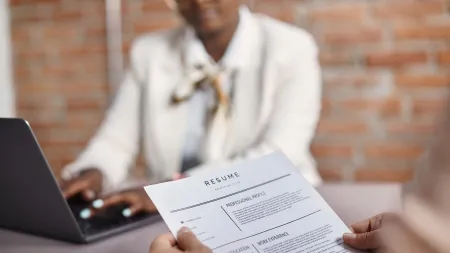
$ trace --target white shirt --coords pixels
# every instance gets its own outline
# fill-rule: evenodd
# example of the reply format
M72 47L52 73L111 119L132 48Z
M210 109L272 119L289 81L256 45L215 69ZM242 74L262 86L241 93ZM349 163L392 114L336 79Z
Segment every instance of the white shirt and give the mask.
M257 29L245 29L245 39L239 40L240 27L233 40L240 41L235 49L232 44L221 62L225 66L235 67L230 78L224 73L225 83L233 76L233 100L231 118L224 124L212 124L226 131L212 131L207 124L206 138L208 145L202 151L207 151L200 165L186 173L190 175L213 169L219 169L228 164L242 160L255 158L279 150L286 154L308 181L316 185L321 182L310 148L320 114L321 102L321 71L318 59L318 48L311 34L299 28L263 15L252 13L248 22ZM97 168L102 171L106 182L113 187L123 183L128 174L128 168L132 168L142 145L142 151L148 167L149 175L153 182L160 182L171 178L173 174L180 171L184 152L189 145L185 145L187 134L198 128L187 126L188 118L193 117L192 103L186 102L174 104L172 99L175 91L179 91L189 80L190 75L185 75L189 67L182 58L186 56L186 31L188 27L184 26L173 29L144 35L135 40L130 51L130 67L101 126L86 148L74 162L66 166L63 171L64 177L70 177L87 168ZM218 136L217 132L227 134Z
M256 29L254 23L248 21L251 17L251 13L246 6L242 6L239 11L239 23L231 41L223 57L219 62L215 62L207 52L202 43L196 36L194 29L187 29L185 39L186 46L185 49L185 61L188 69L192 69L199 65L222 69L220 78L223 91L229 96L233 85L233 73L239 69L245 62L251 60L248 52L251 46L253 38L248 36L248 29ZM208 109L215 104L214 97L212 88L198 90L189 98L189 114L185 139L183 150L183 160L199 159L199 153L203 143L206 131L205 126L205 121Z
M11 59L10 33L9 24L8 6L6 1L2 1L0 4L0 117L13 117L15 114L14 103L14 95L15 96L13 87Z

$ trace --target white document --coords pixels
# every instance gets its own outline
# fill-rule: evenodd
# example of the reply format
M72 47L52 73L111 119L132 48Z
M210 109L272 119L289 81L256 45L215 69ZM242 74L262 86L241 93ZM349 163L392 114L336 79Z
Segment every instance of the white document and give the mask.
M172 233L176 236L178 230L183 226L190 228L204 244L212 249L216 253L283 253L291 252L320 253L357 252L343 244L342 237L343 232L350 232L347 227L292 163L282 153L278 152L252 161L240 162L223 169L213 170L205 174L176 181L146 186L145 190L156 206Z

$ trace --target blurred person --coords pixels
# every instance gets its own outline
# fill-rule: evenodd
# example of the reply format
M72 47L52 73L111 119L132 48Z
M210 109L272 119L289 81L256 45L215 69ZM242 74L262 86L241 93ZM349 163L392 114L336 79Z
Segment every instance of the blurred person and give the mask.
M60 185L67 199L79 193L87 200L92 201L93 209L84 210L83 216L87 218L92 215L92 210L105 208L118 203L130 204L123 214L128 217L140 211L157 211L141 187L96 199L104 189L112 189L123 183L138 154L141 145L152 182L159 182L192 175L213 168L221 167L229 162L256 157L281 149L299 169L306 179L314 185L320 184L321 180L309 150L319 117L321 101L321 73L318 61L318 49L312 36L303 30L263 15L251 13L241 0L179 0L166 2L184 19L186 25L171 30L152 33L140 37L134 41L130 53L130 66L102 125L87 147L77 159L63 169L63 181Z
M355 224L350 227L354 234L345 234L343 238L345 243L357 249L364 250L370 250L374 252L411 253L450 253L450 157L447 153L450 149L450 111L448 107L444 121L437 133L433 144L419 168L412 183L405 192L402 214L384 213Z

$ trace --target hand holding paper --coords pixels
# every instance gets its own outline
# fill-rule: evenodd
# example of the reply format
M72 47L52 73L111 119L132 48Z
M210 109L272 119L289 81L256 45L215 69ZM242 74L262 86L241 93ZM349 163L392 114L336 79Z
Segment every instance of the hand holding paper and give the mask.
M342 240L342 234L350 231L312 186L303 178L297 168L281 153L275 153L256 160L237 163L225 169L221 169L205 174L181 180L144 187L147 193L153 201L171 231L175 236L180 228L185 226L192 230L200 241L217 253L252 253L274 253L297 252L323 253L334 252L358 252L345 246Z

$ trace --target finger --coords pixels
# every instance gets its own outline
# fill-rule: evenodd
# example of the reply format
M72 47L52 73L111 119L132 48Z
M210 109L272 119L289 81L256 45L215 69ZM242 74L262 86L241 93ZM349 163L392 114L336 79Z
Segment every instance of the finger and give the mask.
M60 188L62 188L66 182L67 181L62 178L58 179L57 180L57 184L58 184Z
M168 249L176 246L176 238L171 234L169 233L158 236L158 237L153 241L150 248L152 249Z
M127 203L127 199L125 195L121 193L116 194L112 195L106 197L102 199L97 199L92 202L92 207L96 209L105 209L111 206L112 206L123 203Z
M380 236L380 230L377 230L369 232L356 234L349 233L345 233L343 236L343 239L346 244L354 248L361 250L377 249L382 247L382 244Z
M351 230L355 233L364 233L376 230L381 228L385 222L393 220L397 217L397 215L393 213L384 213L377 215L365 220L358 222L355 224L351 225Z
M181 179L182 179L182 174L180 173L174 173L172 176L172 180L175 181Z
M117 193L109 196L102 199L98 199L92 202L92 206L97 209L106 209L106 208L120 204L126 204L131 206L137 204L139 204L139 199L134 197L132 193L129 193L125 192L123 193Z
M177 236L178 242L179 247L183 250L186 251L190 251L192 250L199 249L205 246L200 242L192 231L186 227L182 227L178 232Z
M143 210L144 209L144 205L139 202L138 202L123 210L122 213L123 216L128 218Z
M86 189L82 191L82 195L85 200L90 201L94 200L96 196L96 194L93 190L89 189Z
M76 180L71 181L64 185L63 190L64 197L67 199L88 188L88 181L75 179Z

